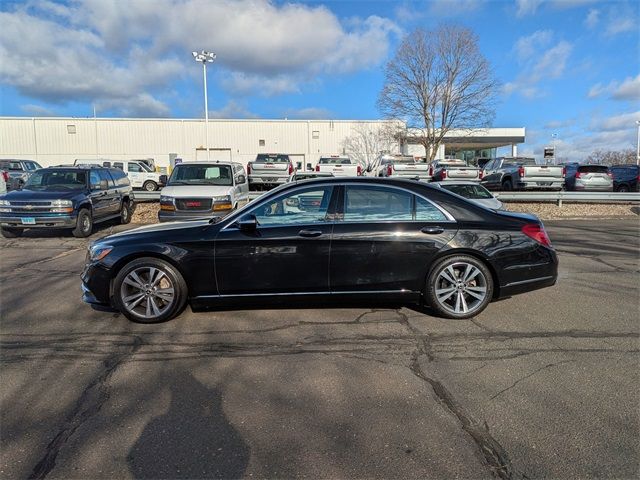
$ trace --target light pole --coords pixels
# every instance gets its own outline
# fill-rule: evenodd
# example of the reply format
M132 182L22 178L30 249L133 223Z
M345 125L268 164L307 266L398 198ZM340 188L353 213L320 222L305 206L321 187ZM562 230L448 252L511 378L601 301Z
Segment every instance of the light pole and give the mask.
M557 159L556 144L556 140L558 136L558 134L556 133L552 133L551 135L552 139L553 155L553 163L556 164L557 164Z
M206 63L212 63L216 57L217 54L203 50L200 52L193 51L192 53L193 57L197 62L201 62L203 66L204 103L205 115L205 146L207 154L207 161L210 157L208 138L208 109L207 86Z
M640 167L640 120L636 120L637 130L637 146L636 159L637 165L639 165Z

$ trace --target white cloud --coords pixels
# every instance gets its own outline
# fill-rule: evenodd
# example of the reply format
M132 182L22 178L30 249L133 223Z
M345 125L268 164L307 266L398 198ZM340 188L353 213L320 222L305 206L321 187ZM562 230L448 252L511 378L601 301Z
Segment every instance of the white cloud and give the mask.
M226 78L222 85L233 92L273 95L300 91L303 85L315 83L319 75L350 73L379 66L388 55L391 37L402 32L392 20L375 16L342 22L327 7L293 3L277 4L267 0L139 0L132 2L117 0L73 0L64 4L46 1L17 4L0 14L0 82L14 87L24 95L52 102L99 100L126 111L138 108L163 115L168 112L156 98L173 84L176 78L197 78L198 70L190 55L191 50L210 49L218 54L214 67L218 78Z
M593 85L588 93L588 98L596 98L604 94L608 94L610 99L626 101L640 101L640 73L637 77L626 77L622 82L614 81L610 82L607 86L604 86L600 83Z
M607 15L606 26L604 31L605 35L609 37L629 32L635 32L637 33L640 20L640 16L638 13L638 8L634 9L625 4L614 4L609 10Z
M531 81L535 82L543 78L549 78L556 79L561 77L564 72L568 58L573 48L571 44L565 41L560 41L559 43L545 52L539 59L534 66L531 73L532 77Z
M541 48L543 48L549 44L553 37L553 32L550 30L539 30L528 36L520 37L516 42L514 46L514 52L516 53L518 60L522 63L528 59Z
M542 0L516 0L516 8L517 6L516 17L521 18L528 15L535 14L538 8L542 2Z
M585 19L584 23L587 27L591 29L595 27L597 25L599 21L600 11L597 9L590 9Z
M622 114L601 119L593 120L591 124L592 129L610 132L613 131L630 130L634 130L635 124L636 121L640 120L640 110L635 112Z
M325 119L332 118L332 113L327 109L323 108L311 107L296 109L289 109L284 112L284 116L287 118L304 119Z
M124 98L117 98L102 100L96 103L96 110L101 111L114 109L121 115L127 117L167 117L171 116L171 110L166 104L146 93L140 93Z
M41 117L45 116L47 117L56 116L55 111L49 108L45 107L41 105L33 104L25 104L20 107L22 111L23 111L29 115Z
M249 111L246 106L241 103L234 100L230 100L225 106L220 109L214 110L209 110L209 117L212 118L226 119L243 118L259 118L259 116Z

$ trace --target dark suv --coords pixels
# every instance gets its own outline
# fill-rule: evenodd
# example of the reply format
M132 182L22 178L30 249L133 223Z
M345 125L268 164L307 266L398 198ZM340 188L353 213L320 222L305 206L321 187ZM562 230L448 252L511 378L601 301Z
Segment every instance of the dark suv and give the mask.
M614 191L619 192L636 192L640 191L640 166L636 165L615 165L610 167L610 170L613 176L613 183Z
M36 170L29 178L22 189L0 196L0 226L2 235L7 238L14 238L22 235L25 228L70 228L75 237L88 237L92 232L94 223L116 218L120 219L121 223L130 223L133 207L132 189L125 173L119 169L87 166L62 166Z

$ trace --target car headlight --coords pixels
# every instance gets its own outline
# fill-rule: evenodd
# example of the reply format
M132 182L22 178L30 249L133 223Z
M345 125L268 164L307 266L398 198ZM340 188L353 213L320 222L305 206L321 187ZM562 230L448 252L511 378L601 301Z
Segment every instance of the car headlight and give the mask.
M56 200L51 202L51 206L54 207L65 207L72 206L73 204L71 200Z
M9 201L4 200L0 200L0 213L7 213L11 212L10 203Z
M176 210L174 197L163 195L161 195L160 200L160 209L164 211L174 211Z
M112 251L113 247L108 245L97 244L99 245L93 245L89 247L89 259L92 261L99 261L104 258Z
M231 196L227 195L225 196L219 196L213 197L213 211L229 210L232 209Z
M6 200L0 200L0 206L10 206L10 202Z

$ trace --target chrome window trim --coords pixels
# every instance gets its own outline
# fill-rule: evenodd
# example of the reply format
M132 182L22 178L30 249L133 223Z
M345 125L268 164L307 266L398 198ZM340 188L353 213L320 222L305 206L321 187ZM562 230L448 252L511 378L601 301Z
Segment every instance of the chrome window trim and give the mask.
M333 188L344 187L351 185L358 186L370 186L375 187L390 188L402 191L423 199L444 214L447 220L438 221L436 220L385 220L373 221L369 220L361 221L348 221L340 220L329 222L321 222L315 223L312 225L340 224L369 223L457 223L454 217L445 209L423 195L408 189L394 185L382 185L377 183L359 182L346 182L323 184L318 185L322 188L328 186ZM274 200L285 194L309 189L315 187L308 185L295 185L297 186L277 196L265 198L256 203L248 203L240 209L236 211L232 219L220 229L220 233L228 229L238 230L238 227L230 227L240 216L245 214L245 210L249 210L249 208L258 207L268 201ZM269 226L269 228L292 227L306 224L286 224L288 225Z

